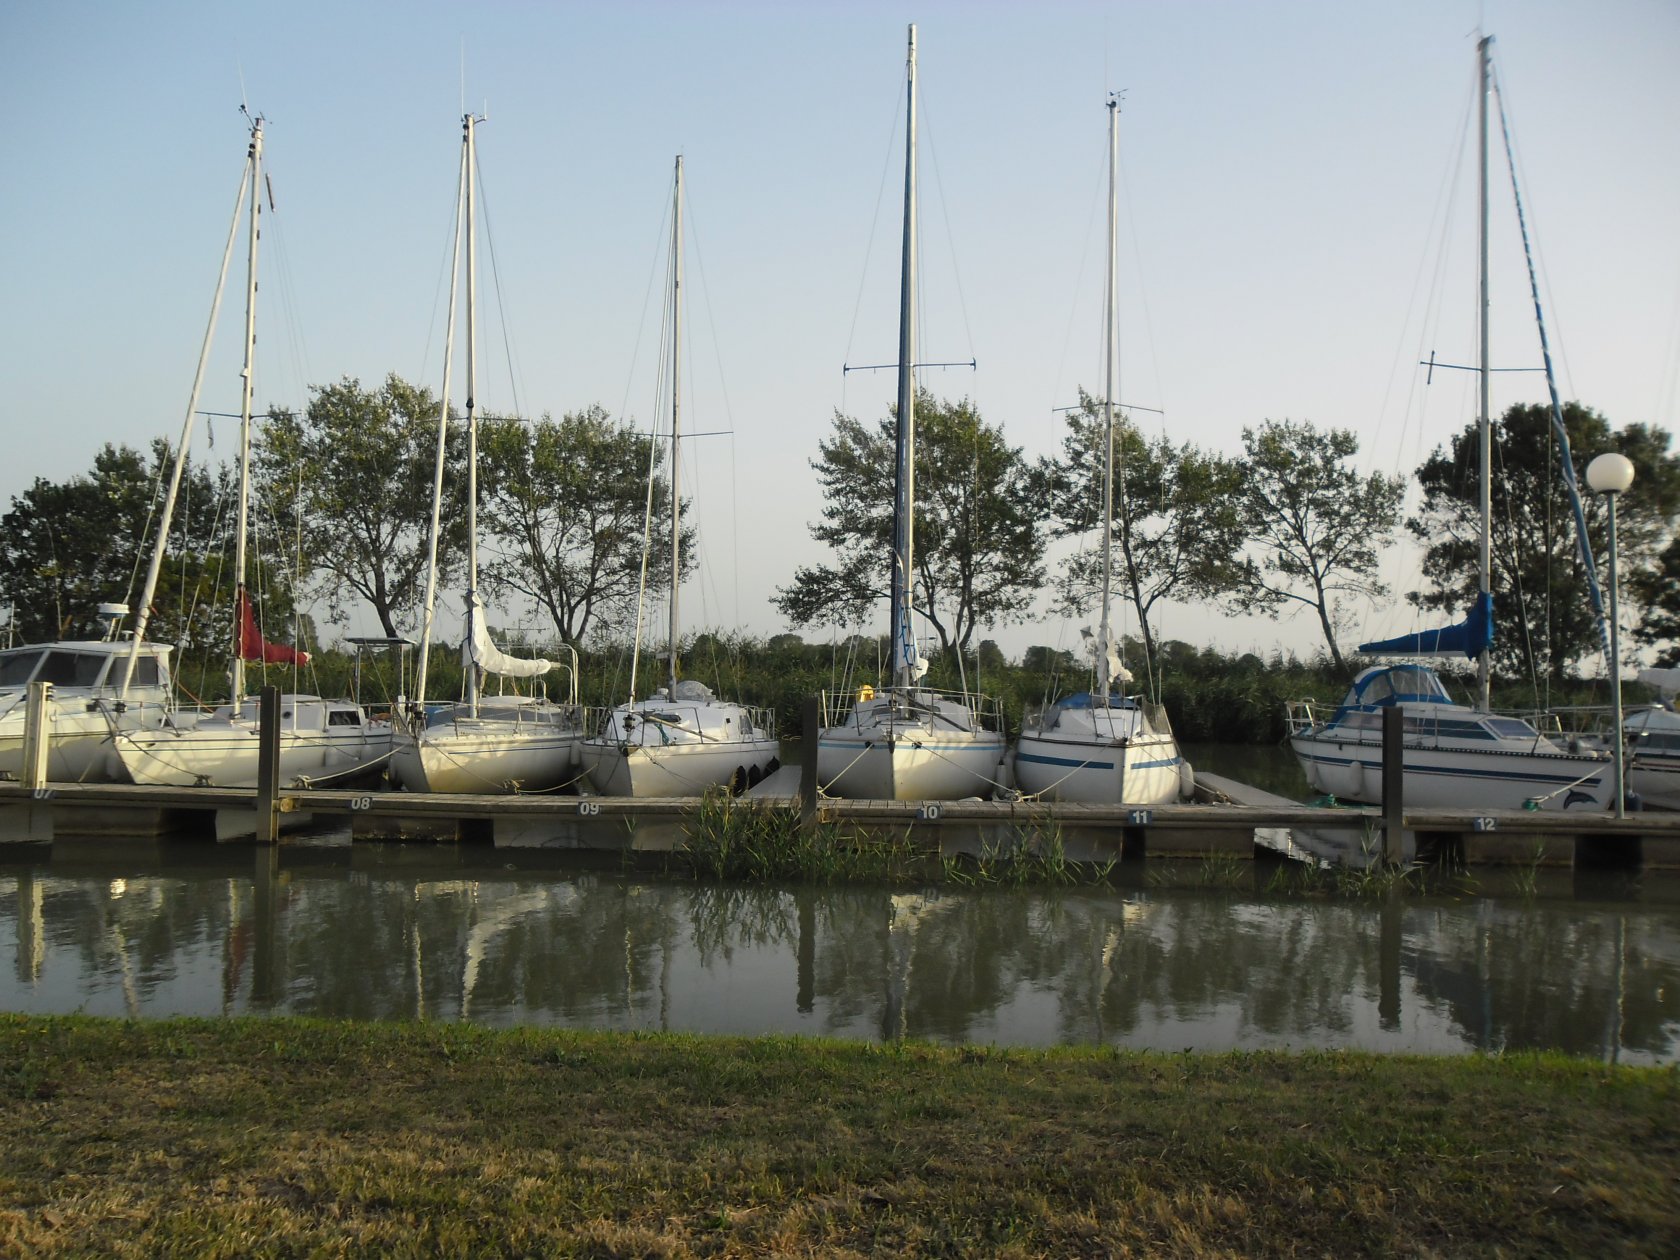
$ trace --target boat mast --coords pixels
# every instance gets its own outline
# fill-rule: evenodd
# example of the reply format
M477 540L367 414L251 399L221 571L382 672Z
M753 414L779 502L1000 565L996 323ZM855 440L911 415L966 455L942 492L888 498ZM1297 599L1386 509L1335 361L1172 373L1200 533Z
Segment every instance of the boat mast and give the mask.
M1104 334L1105 371L1102 536L1102 571L1100 632L1097 648L1097 677L1099 697L1106 707L1113 681L1110 669L1112 630L1110 604L1111 596L1114 433L1114 404L1117 382L1117 213L1118 95L1111 93L1108 101L1109 121L1108 261Z
M682 195L683 159L679 153L675 160L672 243L673 271L672 298L672 414L670 460L671 532L671 573L669 607L669 694L674 698L679 669L680 497L679 460L679 438L683 261L682 246Z
M260 229L262 126L263 118L253 118L248 159L250 179L249 232L244 353L241 372L242 386L239 492L237 513L235 566L236 588L233 636L231 701L236 707L245 696L245 672L241 649L243 610L249 599L246 587L247 547L250 482L251 438L254 382L255 308Z
M470 181L470 116L463 116L463 137L451 271L451 283L444 352L444 370L438 427L438 439L434 470L434 487L420 653L416 679L416 703L423 709L426 691L432 625L435 612L437 565L446 456L461 250L461 234L467 185Z
M189 399L170 483L160 517L157 537L149 564L118 695L119 708L126 702L140 650L147 631L180 485L185 466L202 385L212 346L229 267L251 174L252 157L249 148L247 162L239 182L239 189L221 264L211 310Z
M466 405L468 442L467 461L468 617L467 632L470 637L476 629L472 622L481 615L481 605L477 598L479 583L476 526L477 506L476 309L476 248L474 174L476 169L474 129L480 119L468 113L463 118L466 173L464 189L465 213L467 298L466 338L467 342ZM465 673L466 700L469 716L477 718L480 689L479 666L474 661L469 663Z
M916 121L915 105L916 27L913 23L908 28L906 162L901 287L901 316L898 364L897 450L894 547L891 604L895 685L907 688L916 682L911 665L913 646L911 619L913 592L914 412L915 303L916 267L915 241Z
M1478 309L1479 331L1479 401L1478 418L1480 539L1479 562L1479 590L1485 597L1491 590L1491 441L1489 391L1489 298L1488 101L1490 88L1489 53L1492 37L1488 35L1478 42L1479 152L1479 284ZM1488 649L1484 646L1477 658L1477 707L1485 711L1490 705L1490 658Z

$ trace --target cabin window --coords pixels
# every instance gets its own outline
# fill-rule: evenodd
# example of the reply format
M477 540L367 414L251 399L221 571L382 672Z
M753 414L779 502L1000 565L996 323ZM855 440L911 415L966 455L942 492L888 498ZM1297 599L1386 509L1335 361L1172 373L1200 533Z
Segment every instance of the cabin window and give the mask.
M1486 725L1499 736L1533 739L1538 733L1525 721L1515 718L1492 717L1486 720Z
M157 686L161 682L158 657L143 654L135 663L132 678L133 685L148 686ZM120 674L116 676L120 680Z
M48 651L36 681L50 682L56 685L89 687L96 685L107 659L104 655L83 654L64 651Z
M1497 737L1479 722L1459 721L1441 721L1437 724L1436 733L1441 736L1446 737L1491 740Z
M25 685L30 679L41 657L40 652L27 652L8 656L0 660L0 686L17 687Z
M329 712L328 726L360 726L360 715L355 709L336 709Z

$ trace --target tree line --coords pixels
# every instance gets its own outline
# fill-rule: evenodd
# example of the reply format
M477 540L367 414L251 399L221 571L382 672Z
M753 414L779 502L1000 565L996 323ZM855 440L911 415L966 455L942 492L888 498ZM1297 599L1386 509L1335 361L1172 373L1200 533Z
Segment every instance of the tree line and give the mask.
M1405 533L1419 546L1424 586L1404 598L1444 622L1463 614L1476 587L1478 520L1474 424L1416 469L1421 503L1403 518L1404 478L1356 470L1359 442L1352 430L1270 418L1242 431L1242 453L1226 454L1144 431L1125 415L1117 418L1112 566L1114 599L1129 604L1145 666L1161 657L1154 630L1165 600L1275 616L1300 609L1316 620L1331 667L1346 672L1341 629L1356 605L1395 597L1380 578L1380 558ZM307 606L338 622L366 603L392 638L418 625L432 510L439 404L432 392L392 376L370 388L351 378L315 388L304 411L274 410L263 418L256 462L256 585L267 625L282 625ZM1053 612L1091 618L1101 571L1103 409L1083 393L1054 456L1030 459L970 402L922 394L917 399L916 605L944 653L972 657L983 628L1028 621L1047 599ZM482 417L479 442L481 580L491 595L537 608L557 640L575 646L624 634L642 578L644 519L670 512L659 443L594 405L559 418ZM13 632L31 641L90 633L99 601L135 598L171 450L160 440L147 453L106 445L89 473L58 484L39 477L0 520L0 587L13 608ZM1494 576L1497 665L1508 672L1560 680L1599 645L1545 406L1515 405L1494 422ZM893 463L894 417L868 422L837 413L811 464L822 492L821 514L810 526L829 559L796 569L773 602L794 627L866 625L886 598L892 503L879 487ZM1634 637L1667 661L1680 661L1680 462L1662 428L1636 423L1617 429L1591 408L1570 403L1562 413L1579 464L1603 450L1620 449L1639 469L1618 510L1624 591L1637 614ZM154 636L200 649L227 642L232 470L190 464L153 615ZM440 580L460 578L466 542L464 435L450 425L439 546ZM1595 555L1605 555L1606 507L1592 495L1585 506ZM646 580L667 583L669 554L653 548Z

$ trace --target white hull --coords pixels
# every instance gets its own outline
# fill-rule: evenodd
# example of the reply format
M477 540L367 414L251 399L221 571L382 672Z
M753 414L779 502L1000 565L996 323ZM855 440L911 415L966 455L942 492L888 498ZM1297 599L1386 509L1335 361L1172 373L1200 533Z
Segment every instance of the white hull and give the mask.
M168 728L119 734L111 743L111 756L133 783L163 786L256 787L260 740L257 722L242 717L229 720L207 718L196 727L185 729ZM373 770L390 754L392 734L386 725L319 730L281 730L279 779L281 786L305 786L322 778L342 776L364 767Z
M1182 758L1172 735L1147 735L1118 741L1091 737L1080 739L1051 732L1039 734L1023 733L1016 743L1013 759L1015 787L1025 795L1066 802L1149 805L1175 802L1180 797Z
M742 790L755 784L772 771L780 749L772 737L719 743L683 744L656 747L588 741L582 745L582 760L591 786L600 795L634 797L687 797L702 795L707 788L725 785Z
M1404 778L1403 799L1407 809L1524 809L1529 801L1539 798L1542 810L1605 810L1613 794L1611 766L1605 757L1541 751L1468 750L1424 747L1408 744L1403 751ZM1381 741L1364 741L1297 733L1290 742L1312 789L1348 802L1381 804Z
M486 720L462 720L428 728L417 738L400 734L389 766L395 785L413 792L468 794L494 794L549 791L576 783L581 775L578 759L582 731Z
M1635 756L1628 766L1626 776L1628 791L1638 794L1644 807L1668 810L1680 810L1680 754L1661 757L1641 753Z
M703 684L690 680L677 683L675 697L662 688L649 698L619 706L605 715L599 733L582 744L582 757L591 786L601 795L637 797L695 797L718 785L744 791L773 770L780 750L769 714L732 701L716 699Z
M110 782L115 776L110 761L113 734L119 730L137 731L148 725L156 727L162 719L162 706L131 706L118 715L108 702L90 711L86 700L63 704L54 700L49 715L50 742L46 777L57 782ZM22 701L13 709L0 717L0 777L16 780L22 776L24 714Z
M1006 752L1004 736L979 724L965 703L920 692L916 704L905 706L901 697L891 692L858 701L847 721L820 730L817 743L818 787L828 795L862 799L945 800L991 796L999 786Z

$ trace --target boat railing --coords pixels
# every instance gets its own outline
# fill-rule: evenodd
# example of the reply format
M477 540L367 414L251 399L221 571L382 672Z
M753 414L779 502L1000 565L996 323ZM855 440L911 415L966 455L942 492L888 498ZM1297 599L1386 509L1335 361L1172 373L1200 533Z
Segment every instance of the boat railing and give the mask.
M1325 723L1334 713L1337 706L1310 698L1286 702L1286 721L1291 735L1306 733Z
M879 700L886 700L893 710L908 717L926 715L957 730L1001 732L1005 730L1003 709L1000 699L982 693L966 691L946 691L920 687L910 690L891 688L878 689L866 684L853 690L820 692L820 702L823 728L832 728L856 723L858 707ZM959 722L952 709L960 710L967 718Z

